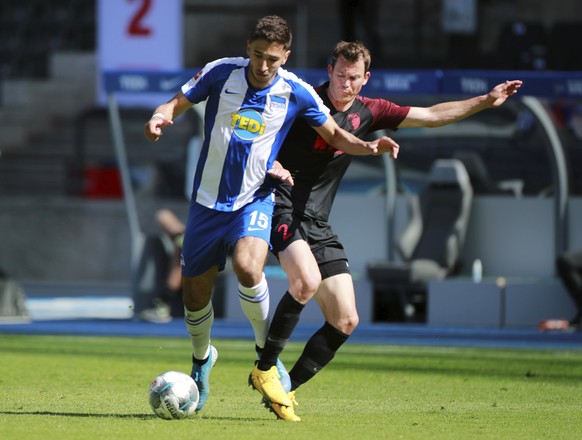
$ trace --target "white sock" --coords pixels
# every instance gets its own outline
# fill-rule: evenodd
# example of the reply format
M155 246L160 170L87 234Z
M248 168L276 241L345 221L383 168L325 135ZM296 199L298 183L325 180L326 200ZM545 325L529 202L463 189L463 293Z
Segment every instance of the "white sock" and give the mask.
M269 293L268 284L264 274L260 284L249 288L243 286L239 283L238 289L239 293L239 298L243 312L252 325L254 332L256 345L260 348L264 348L269 325Z
M210 338L211 328L214 321L214 312L212 302L209 302L209 304L201 310L197 311L190 311L185 308L185 316L184 318L187 330L191 337L191 341L193 349L193 354L196 359L202 360L208 358L210 347Z

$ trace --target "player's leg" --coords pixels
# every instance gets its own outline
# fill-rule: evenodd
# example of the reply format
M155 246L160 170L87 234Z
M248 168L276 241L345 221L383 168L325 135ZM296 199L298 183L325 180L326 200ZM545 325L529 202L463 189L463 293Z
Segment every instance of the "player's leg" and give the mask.
M231 229L232 233L228 240L234 244L233 267L239 281L238 288L238 295L242 310L254 329L256 353L259 358L264 347L269 325L269 314L270 298L268 285L264 272L264 265L268 254L274 203L273 197L269 195L250 204L241 209L234 220ZM288 373L281 361L277 359L277 370L284 388L288 391L290 387L290 382Z
M214 313L211 300L212 291L218 270L218 266L214 266L201 275L190 277L184 276L182 280L183 290L183 299L185 310L185 317L186 325L192 339L193 353L195 358L203 360L208 353L210 342L210 333L212 324L214 320Z
M190 335L193 349L193 365L191 374L199 389L200 397L197 412L205 405L210 389L209 381L210 371L216 360L217 352L210 344L211 329L214 319L214 312L211 299L214 285L218 272L224 268L226 257L225 246L223 240L224 230L228 228L229 213L220 213L192 202L190 209L187 226L184 237L182 253L182 292L184 307L184 318L187 330Z
M265 241L252 237L246 237L238 241L233 258L233 265L239 279L238 292L240 304L245 315L253 327L255 338L255 348L259 359L264 349L269 325L269 308L270 300L268 284L263 271L263 265L254 269L249 267L249 262L254 262L264 261L268 248ZM283 388L287 393L290 389L290 383L289 374L281 361L277 358L276 365L277 372ZM252 284L258 275L262 277L260 282L247 288L244 280L248 278ZM255 248L261 252L257 255L253 256L251 248ZM264 256L262 251L265 245Z
M215 266L201 275L193 277L183 277L183 297L185 312L185 323L190 336L193 349L191 375L199 389L199 402L196 409L197 412L205 405L210 391L210 386L209 382L210 372L216 361L217 355L216 349L210 345L211 328L214 321L214 312L211 300L212 291L219 267Z
M256 345L263 348L269 324L268 320L270 300L268 284L264 274L264 262L267 258L268 248L268 243L262 239L248 235L238 240L233 253L233 269L239 281L238 288L238 295L243 312L253 327Z
M238 285L238 293L239 299L243 312L251 324L253 328L255 339L255 349L258 357L260 360L265 345L269 323L269 313L270 299L268 283L261 267L260 274L262 277L259 283L250 287L246 287L241 281ZM254 259L249 253L249 239L259 240L258 245L262 246L263 241L252 237L247 237L240 240L233 256L233 264L235 271L240 279L244 279L250 273L248 267L244 269L240 267L237 261L246 264ZM290 383L289 374L282 362L277 358L276 366L281 383L287 393L290 389ZM259 261L260 256L257 256L254 261ZM249 276L251 280L254 278ZM241 276L238 275L240 271Z
M359 318L356 305L354 287L352 277L350 273L340 273L324 279L314 297L321 309L327 322L335 328L345 334L351 335L359 323ZM346 262L337 262L343 265Z
M332 360L336 352L347 339L357 325L358 321L353 284L346 255L343 246L329 224L325 222L317 222L310 225L309 232L309 238L314 257L318 263L321 276L323 280L319 287L315 297L323 312L326 321L322 327L313 335L307 343L302 354L293 368L294 373L291 377L293 390L310 379L319 371Z
M289 280L289 289L281 299L274 313L263 352L257 365L251 374L253 385L265 398L271 402L286 406L292 406L292 402L278 380L275 366L278 358L298 322L305 303L312 297L316 290L321 278L317 264L307 243L303 240L295 240L283 251L279 252L279 261Z
M312 297L320 283L321 277L317 263L306 241L297 239L278 255L281 266L286 274L289 281L289 289L282 297L274 313L272 323L270 327L264 352L259 363L259 369L267 369L272 366L287 342L300 318L300 314L308 300Z
M335 354L353 332L359 321L356 306L352 279L350 273L341 273L324 279L314 297L320 306L325 318L325 324L314 333L305 346L301 355L290 372L291 384L291 390L295 390L301 385L308 381L323 368L334 358Z

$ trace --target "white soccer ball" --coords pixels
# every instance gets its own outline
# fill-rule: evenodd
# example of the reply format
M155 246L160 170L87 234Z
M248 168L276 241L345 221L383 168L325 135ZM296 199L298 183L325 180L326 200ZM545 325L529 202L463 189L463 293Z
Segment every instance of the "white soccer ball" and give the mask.
M193 379L187 374L177 371L169 371L159 375L152 381L149 391L149 403L153 411L157 416L167 420L176 419L183 419L192 415L195 411L199 401L199 391Z

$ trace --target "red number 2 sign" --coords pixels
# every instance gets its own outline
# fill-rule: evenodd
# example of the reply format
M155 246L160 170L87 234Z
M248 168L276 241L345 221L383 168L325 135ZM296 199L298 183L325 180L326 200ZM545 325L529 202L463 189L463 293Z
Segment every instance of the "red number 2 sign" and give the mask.
M148 36L152 34L152 29L148 26L143 23L144 19L151 9L152 4L152 0L137 0L140 4L137 10L130 20L127 32L129 35L138 37L141 36ZM134 0L126 0L133 3L136 1Z

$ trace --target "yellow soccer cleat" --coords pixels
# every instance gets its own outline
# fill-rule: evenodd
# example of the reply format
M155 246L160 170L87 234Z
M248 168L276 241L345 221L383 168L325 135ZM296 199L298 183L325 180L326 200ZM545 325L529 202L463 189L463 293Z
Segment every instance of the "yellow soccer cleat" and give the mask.
M288 395L285 391L281 383L277 368L276 366L272 366L268 371L259 370L256 365L251 372L251 384L255 389L261 393L265 400L271 403L282 405L288 407L292 406L293 404Z
M295 399L295 391L288 392L288 396L292 402L292 406L285 406L275 403L270 403L270 410L276 414L278 418L287 421L299 422L302 419L295 414L294 407L298 405Z

